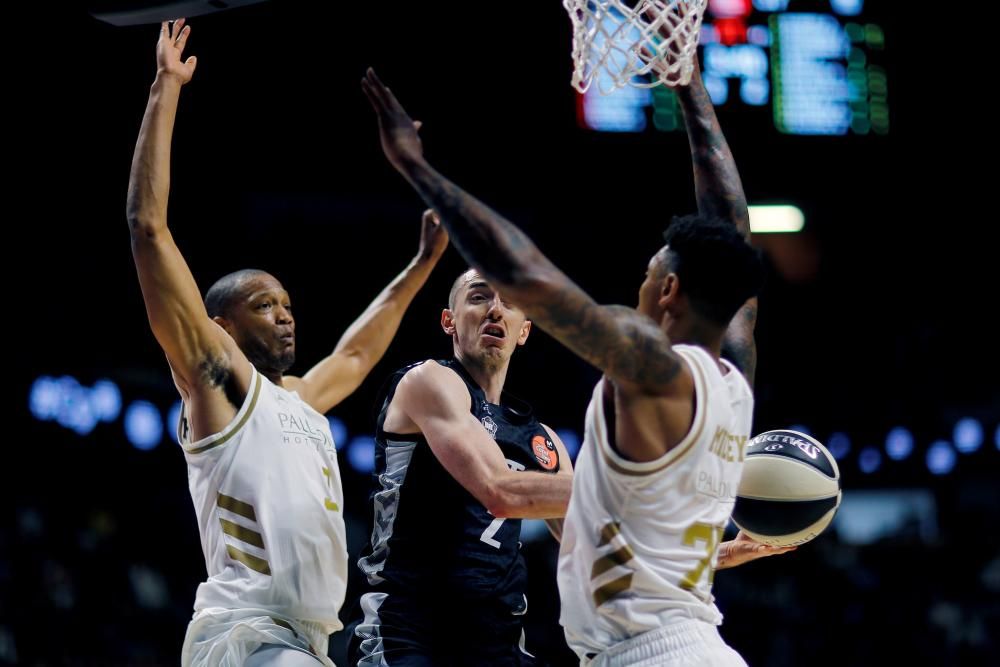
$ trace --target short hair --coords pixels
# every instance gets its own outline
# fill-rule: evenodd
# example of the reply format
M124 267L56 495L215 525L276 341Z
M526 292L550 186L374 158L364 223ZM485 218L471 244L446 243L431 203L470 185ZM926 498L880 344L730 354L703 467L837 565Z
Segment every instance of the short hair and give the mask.
M204 301L209 317L226 316L233 304L241 298L244 285L248 280L264 275L269 275L267 272L255 269L244 269L226 275L217 280L206 293Z
M726 326L745 301L758 293L763 285L764 271L760 253L749 244L733 223L719 218L696 215L674 217L663 235L667 246L667 270L678 275L681 293L686 294L696 312L715 324Z
M457 276L452 285L448 297L448 310L454 310L456 304L458 292L465 283L465 278L468 273L473 270L471 267L465 269Z

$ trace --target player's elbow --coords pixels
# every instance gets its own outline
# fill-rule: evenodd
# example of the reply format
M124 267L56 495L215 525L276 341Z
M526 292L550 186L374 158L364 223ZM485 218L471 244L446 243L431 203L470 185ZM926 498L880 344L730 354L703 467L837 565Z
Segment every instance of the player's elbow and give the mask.
M496 518L514 518L518 516L519 506L517 497L505 490L499 485L491 485L485 492L482 501L487 510Z
M134 241L151 241L156 239L158 235L165 227L165 221L160 216L150 215L144 213L140 211L134 211L130 209L127 213L127 220L131 236Z

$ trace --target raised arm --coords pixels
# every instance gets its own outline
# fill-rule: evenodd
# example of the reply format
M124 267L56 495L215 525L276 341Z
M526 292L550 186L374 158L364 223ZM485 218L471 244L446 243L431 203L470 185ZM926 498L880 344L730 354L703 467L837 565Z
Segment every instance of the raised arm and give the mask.
M127 199L127 218L131 235L133 255L151 328L167 357L175 376L188 391L203 386L221 385L228 381L235 362L244 387L250 380L249 364L227 334L209 318L196 283L167 226L171 140L181 87L190 81L196 66L194 56L182 62L180 58L191 30L182 19L172 24L162 23L157 44L157 75L152 87L132 161Z
M676 88L689 139L699 214L731 221L749 242L751 235L747 202L735 161L717 119L712 102L705 88L697 62L689 85ZM754 333L757 311L757 297L752 297L736 314L727 329L723 343L723 355L732 360L743 372L749 383L753 386L756 364L756 348Z
M289 387L296 389L307 402L323 414L342 401L358 387L384 354L395 335L406 310L447 247L448 236L434 212L428 209L423 213L420 240L418 252L405 269L390 282L358 318L347 329L338 342L333 352L308 371L302 379L285 378Z
M511 471L501 450L470 411L470 397L466 386L454 372L434 362L427 362L409 371L397 386L390 408L390 419L396 412L421 431L435 456L446 470L497 518L557 518L565 516L572 486L572 474L567 472L555 475L531 471ZM569 462L564 447L559 451L562 462Z
M578 355L619 383L628 382L645 392L663 394L676 390L676 379L682 374L682 362L672 350L665 334L652 320L630 308L599 305L553 264L521 230L435 171L425 160L416 126L388 88L369 70L361 84L378 117L382 145L387 158L429 205L437 211L451 236L452 242L467 261L504 295L523 309L529 318Z

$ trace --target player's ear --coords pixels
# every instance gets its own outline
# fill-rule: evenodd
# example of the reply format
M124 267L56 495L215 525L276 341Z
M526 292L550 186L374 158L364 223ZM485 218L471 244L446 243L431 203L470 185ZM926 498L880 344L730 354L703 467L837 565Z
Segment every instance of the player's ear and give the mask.
M456 333L455 317L453 311L447 308L442 310L441 319L441 326L445 333L450 336Z
M532 322L529 320L525 320L521 328L518 338L517 345L524 345L530 333L532 326Z

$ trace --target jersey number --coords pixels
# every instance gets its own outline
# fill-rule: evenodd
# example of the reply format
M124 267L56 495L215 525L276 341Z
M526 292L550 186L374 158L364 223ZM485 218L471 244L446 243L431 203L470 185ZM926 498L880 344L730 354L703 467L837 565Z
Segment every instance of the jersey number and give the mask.
M495 518L483 532L480 538L481 541L495 548L500 549L502 543L492 538L499 530L505 519L503 518Z
M701 523L696 523L687 528L683 536L683 543L687 546L694 546L697 541L705 542L705 555L694 568L685 574L680 583L681 588L697 595L696 588L707 567L708 570L708 583L710 587L714 578L714 569L710 565L723 534L724 526Z

